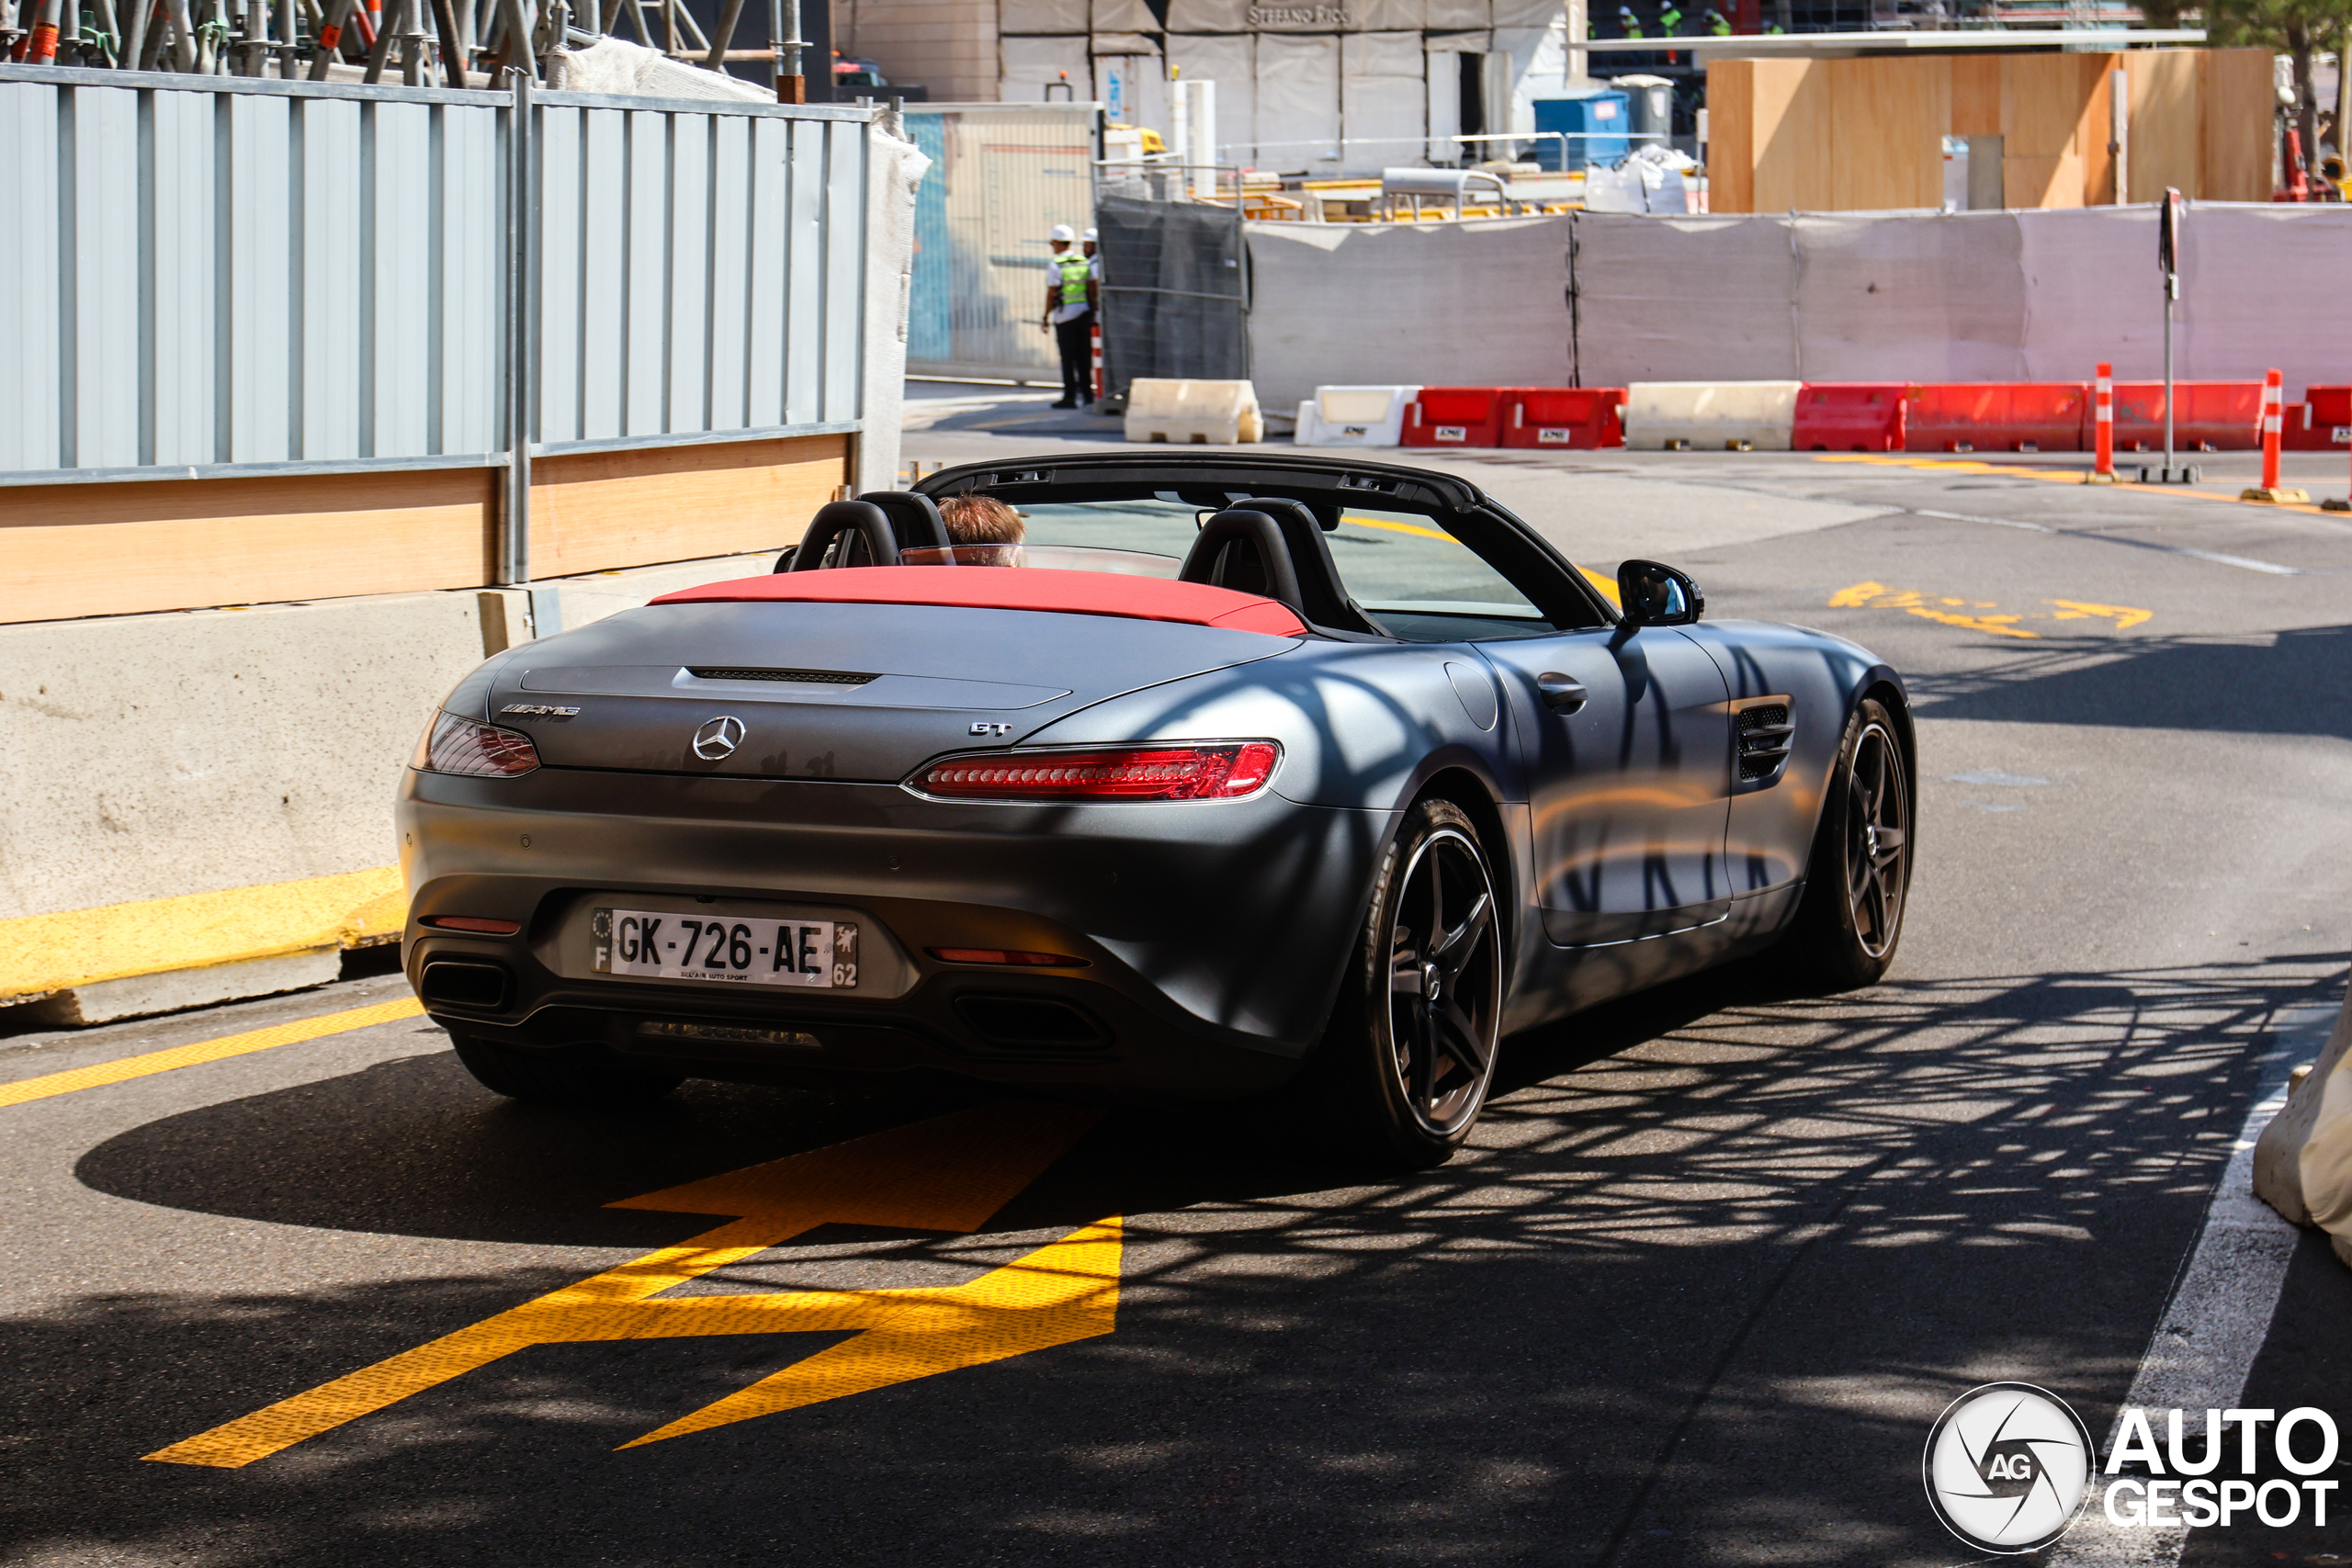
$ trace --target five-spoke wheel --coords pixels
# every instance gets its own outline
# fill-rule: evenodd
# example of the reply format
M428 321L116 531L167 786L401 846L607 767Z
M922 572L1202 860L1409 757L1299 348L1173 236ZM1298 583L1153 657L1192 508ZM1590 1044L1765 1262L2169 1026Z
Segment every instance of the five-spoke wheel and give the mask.
M1875 983L1892 963L1901 933L1913 854L1912 832L1917 803L1898 727L1893 712L1877 698L1865 698L1848 722L1822 810L1802 902L1779 952L1788 967L1826 990L1849 989Z

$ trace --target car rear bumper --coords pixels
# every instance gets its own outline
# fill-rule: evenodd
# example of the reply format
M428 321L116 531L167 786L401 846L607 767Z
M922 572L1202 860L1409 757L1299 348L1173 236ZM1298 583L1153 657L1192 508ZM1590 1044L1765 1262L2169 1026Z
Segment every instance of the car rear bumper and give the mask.
M411 903L405 964L434 1018L450 1028L509 1044L666 1065L693 1076L820 1084L922 1072L1152 1098L1217 1099L1272 1089L1294 1072L1327 1018L1394 815L1299 806L1270 791L1244 801L1051 807L924 800L891 784L752 780L545 769L513 780L407 773L395 808ZM590 972L581 932L591 909L635 898L716 900L715 908L823 908L857 919L867 961L851 992L692 981L653 981ZM1083 967L1019 968L939 961L932 949L1000 949L1069 955ZM493 965L504 976L495 1001L452 998L442 964ZM480 937L422 924L436 915L514 921L514 938Z

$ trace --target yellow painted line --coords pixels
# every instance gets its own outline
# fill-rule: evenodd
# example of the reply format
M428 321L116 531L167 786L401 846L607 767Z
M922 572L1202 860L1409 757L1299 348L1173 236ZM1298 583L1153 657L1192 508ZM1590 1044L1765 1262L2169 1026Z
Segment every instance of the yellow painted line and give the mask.
M1615 606L1622 609L1622 601L1618 585L1613 578L1589 568L1578 567L1577 570Z
M852 1330L856 1335L623 1445L626 1449L1113 1332L1124 1246L1120 1217L1102 1219L960 1287L838 1292L790 1292L662 1297L663 1292L829 1224L971 1234L1033 1181L1100 1118L1086 1108L1012 1103L980 1107L628 1200L611 1207L737 1216L717 1227L145 1456L153 1461L239 1468L535 1344Z
M398 867L386 866L334 875L0 920L0 998L56 991L110 979L195 968L342 946L401 933L407 908Z
M1814 461L1857 463L2018 477L2078 487L2084 484L2084 470L2054 470L2038 466L1999 465L1969 458L1944 459L1871 454L1814 454ZM2171 485L2134 485L2131 493L2225 502L2236 504L2259 505L2266 509L2325 515L2324 507L2309 502L2250 502L2239 491L2218 491ZM2142 458L2152 454L2129 454Z
M422 1006L413 997L390 1002L340 1011L264 1029L0 1085L0 1108L232 1057L421 1015Z

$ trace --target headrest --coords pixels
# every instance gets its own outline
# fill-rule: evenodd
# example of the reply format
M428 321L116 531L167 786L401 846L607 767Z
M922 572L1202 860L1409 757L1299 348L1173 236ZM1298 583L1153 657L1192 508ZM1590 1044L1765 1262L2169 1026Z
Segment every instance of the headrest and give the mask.
M787 564L780 560L778 570L798 571L822 568L826 550L838 538L852 535L865 546L863 560L851 560L853 547L845 544L834 565L898 565L898 547L889 517L877 506L865 501L836 501L820 507Z
M1304 615L1300 586L1281 526L1263 511L1230 509L1214 514L1203 525L1178 573L1178 581L1231 587L1273 598ZM1237 545L1245 545L1256 555L1264 581L1242 586L1225 580L1235 572L1230 551Z
M880 509L890 521L898 547L902 551L916 548L945 548L952 543L937 507L930 497L911 491L876 491L860 495L857 500Z

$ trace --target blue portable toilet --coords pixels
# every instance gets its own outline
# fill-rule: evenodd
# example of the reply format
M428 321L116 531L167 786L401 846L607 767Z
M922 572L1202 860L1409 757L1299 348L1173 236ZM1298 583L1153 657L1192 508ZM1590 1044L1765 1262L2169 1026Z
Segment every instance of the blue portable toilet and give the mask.
M1613 165L1629 154L1629 97L1624 92L1603 88L1569 90L1532 98L1535 130L1568 134L1566 170L1580 170L1589 164ZM1562 143L1544 138L1535 141L1535 160L1547 171L1558 171Z

